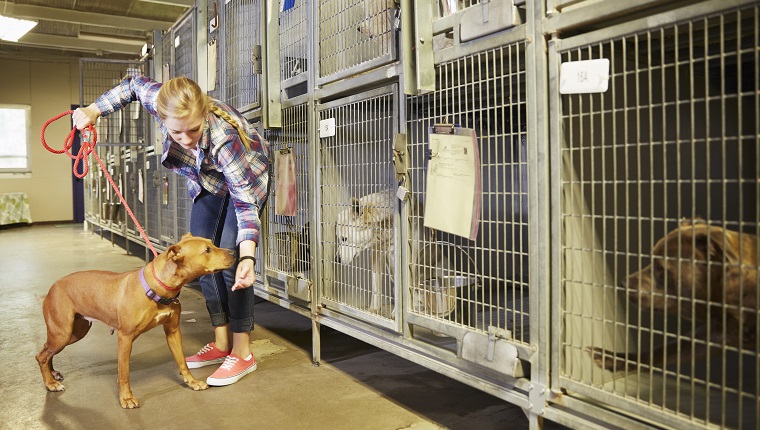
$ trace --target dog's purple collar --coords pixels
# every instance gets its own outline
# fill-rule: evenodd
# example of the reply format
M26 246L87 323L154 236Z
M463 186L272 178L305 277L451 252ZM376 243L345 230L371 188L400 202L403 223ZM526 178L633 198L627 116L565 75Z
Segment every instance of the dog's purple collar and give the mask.
M176 298L166 298L159 295L153 290L151 289L146 280L145 275L145 268L143 267L139 273L141 283L147 297L160 304L167 305L174 303L178 303L180 301Z

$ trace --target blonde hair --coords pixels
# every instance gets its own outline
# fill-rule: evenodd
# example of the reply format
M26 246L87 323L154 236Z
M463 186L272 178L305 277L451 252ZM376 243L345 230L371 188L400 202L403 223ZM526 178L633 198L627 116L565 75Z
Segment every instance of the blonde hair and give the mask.
M229 123L238 131L241 141L247 150L251 150L251 139L236 119L213 102L201 89L195 81L185 77L176 77L164 83L158 92L156 102L156 112L162 121L168 118L205 118L211 112Z

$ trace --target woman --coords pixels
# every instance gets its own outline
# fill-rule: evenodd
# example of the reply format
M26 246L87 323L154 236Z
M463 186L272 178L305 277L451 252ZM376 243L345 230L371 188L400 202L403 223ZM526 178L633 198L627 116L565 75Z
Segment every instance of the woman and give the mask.
M188 178L188 188L193 201L190 224L191 234L211 239L219 247L238 250L238 264L222 272L201 277L200 282L216 338L187 360L188 367L197 368L217 363L223 363L207 380L208 385L222 386L232 384L256 369L256 362L250 348L250 332L253 328L253 313L254 295L251 287L255 279L253 258L260 235L259 212L267 200L269 145L235 109L206 95L194 81L184 77L172 79L163 84L142 76L126 77L119 85L105 93L89 106L75 110L72 116L78 130L94 123L98 117L112 113L137 100L158 120L164 138L161 161L164 166Z

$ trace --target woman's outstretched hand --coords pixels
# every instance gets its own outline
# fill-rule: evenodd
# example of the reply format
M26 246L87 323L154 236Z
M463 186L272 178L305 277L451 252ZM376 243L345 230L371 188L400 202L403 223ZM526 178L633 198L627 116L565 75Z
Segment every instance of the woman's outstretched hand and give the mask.
M97 119L100 115L99 110L91 105L87 107L83 108L77 108L72 115L72 118L77 129L81 130L90 125L94 125Z

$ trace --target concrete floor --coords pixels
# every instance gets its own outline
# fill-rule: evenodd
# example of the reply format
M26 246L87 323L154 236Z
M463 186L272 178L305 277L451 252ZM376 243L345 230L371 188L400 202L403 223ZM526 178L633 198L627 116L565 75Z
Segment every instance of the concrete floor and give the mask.
M0 429L122 429L216 429L239 428L276 429L526 429L529 423L520 408L335 331L323 333L321 367L312 366L310 320L267 302L256 304L256 325L253 335L253 350L259 362L258 370L234 385L195 392L185 386L179 376L160 327L144 334L135 342L131 358L131 386L142 407L136 410L122 410L118 403L116 339L104 324L96 323L85 338L56 355L55 368L65 375L65 392L51 394L44 389L35 356L45 341L45 327L40 305L48 289L56 279L74 271L92 269L125 271L141 267L144 262L76 224L0 228L0 272L3 278L0 297ZM211 339L211 328L201 293L188 287L182 292L182 334L185 353L192 354ZM213 366L192 371L195 376L204 379L214 371ZM561 428L548 422L546 427Z

